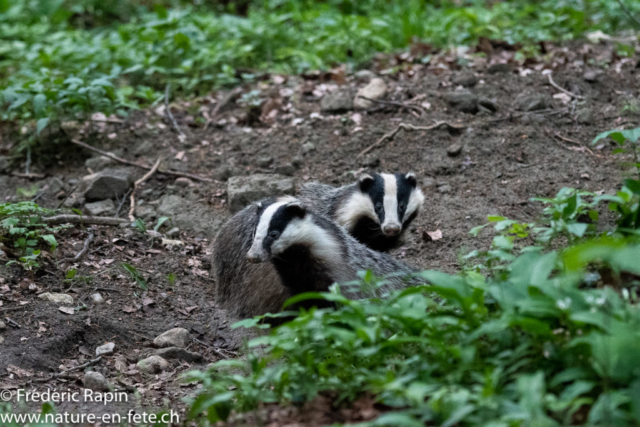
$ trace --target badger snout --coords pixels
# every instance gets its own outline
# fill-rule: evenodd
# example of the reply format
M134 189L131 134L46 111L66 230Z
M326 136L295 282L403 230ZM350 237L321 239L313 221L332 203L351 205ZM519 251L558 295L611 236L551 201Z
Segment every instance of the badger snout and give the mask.
M382 230L385 235L390 236L396 236L400 234L401 230L401 226L397 224L385 224L387 225L383 225Z
M257 250L253 247L252 246L246 255L246 257L247 261L251 263L259 263L267 261L267 257L265 252L263 251Z

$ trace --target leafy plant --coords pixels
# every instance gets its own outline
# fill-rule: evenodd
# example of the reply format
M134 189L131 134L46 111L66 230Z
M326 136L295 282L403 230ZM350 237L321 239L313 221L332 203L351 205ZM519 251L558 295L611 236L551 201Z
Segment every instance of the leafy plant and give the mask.
M625 130L612 130L601 133L593 140L591 144L595 144L601 140L607 138L609 138L619 144L620 148L614 149L614 154L624 153L626 152L631 154L634 160L631 166L635 168L638 177L640 180L640 161L638 157L638 151L640 148L637 141L640 139L640 127L635 129Z
M139 273L135 267L127 263L121 263L121 265L129 274L132 280L134 280L139 288L143 290L147 290L148 288L147 283L143 276Z

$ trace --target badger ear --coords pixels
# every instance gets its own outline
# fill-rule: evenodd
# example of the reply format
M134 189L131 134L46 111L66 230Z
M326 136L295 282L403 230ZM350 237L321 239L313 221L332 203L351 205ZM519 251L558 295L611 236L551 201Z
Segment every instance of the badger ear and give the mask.
M297 201L287 204L285 210L292 215L296 217L302 218L305 216L306 212L306 207L298 201Z
M417 186L417 182L415 174L412 172L410 172L406 174L405 177L407 181L411 186L415 188Z
M361 174L358 178L358 182L360 190L364 192L365 191L366 191L373 185L374 181L374 177L369 174Z

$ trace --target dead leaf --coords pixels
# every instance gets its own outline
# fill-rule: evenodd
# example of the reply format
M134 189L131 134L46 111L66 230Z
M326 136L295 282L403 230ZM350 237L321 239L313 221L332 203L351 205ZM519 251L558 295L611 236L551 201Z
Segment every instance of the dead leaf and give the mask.
M185 155L185 151L180 151L175 155L174 159L181 161L183 160Z
M129 306L126 306L122 308L122 312L123 311L127 313L133 313L137 311L137 309L133 307Z
M142 299L142 305L144 306L148 306L156 303L155 302L153 299L146 297Z
M60 308L59 306L59 311L60 311L66 314L72 315L76 312L75 311L73 307L65 307L61 306Z
M30 372L15 365L11 364L9 364L6 368L7 371L16 375L20 378L33 376L34 375Z
M427 231L423 234L424 241L425 240L429 241L427 240L436 241L442 239L443 237L442 231L440 229L431 232Z
M114 365L117 370L121 372L126 372L129 370L129 366L127 361L125 357L123 356L116 356L115 358Z
M563 104L569 104L567 103L571 102L572 98L571 96L565 93L558 93L552 96L554 97L552 98L560 100Z
M198 308L198 306L190 306L192 307L188 307L184 309L189 313L190 313L194 310Z

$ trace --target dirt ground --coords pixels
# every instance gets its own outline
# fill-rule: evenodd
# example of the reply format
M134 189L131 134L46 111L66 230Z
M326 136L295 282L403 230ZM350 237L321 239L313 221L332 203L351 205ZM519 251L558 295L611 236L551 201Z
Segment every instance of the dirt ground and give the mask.
M155 173L137 192L137 201L144 201L147 229L153 229L164 199L173 195L181 198L161 234L178 225L180 244L169 246L130 227L92 226L95 237L88 254L81 261L58 270L53 253L46 256L41 269L31 274L16 266L0 267L0 317L7 325L0 333L0 389L81 389L83 369L46 379L94 359L96 346L113 341L116 351L94 365L115 388L129 392L129 402L113 406L84 403L59 409L93 411L172 408L184 411L183 397L193 395L200 386L180 382L180 374L240 352L245 332L229 327L234 321L216 306L209 268L214 233L228 216L225 179L232 175L278 172L291 173L298 183L314 180L337 185L349 183L361 171L416 172L427 198L423 210L408 232L406 244L392 254L420 268L457 272L461 253L489 245L490 235L471 238L468 230L485 222L487 215L497 214L524 221L534 219L542 206L529 198L555 195L563 186L610 193L619 188L624 157L614 154L611 142L589 145L596 135L608 129L638 126L640 75L638 58L618 57L614 43L547 46L540 60L521 60L508 44L494 42L482 48L487 56L474 55L474 49L432 53L427 64L420 46L405 54L377 56L369 65L369 72L350 73L340 66L330 72L295 76L266 76L239 89L217 92L196 100L172 103L171 110L186 138L181 141L162 107L136 112L123 121L97 117L93 124L64 125L65 132L49 135L59 151L48 154L47 160L31 165L31 174L42 174L45 178L23 178L24 163L0 176L0 201L27 200L24 191L36 192L40 206L55 208L89 171L83 163L95 153L64 143L72 137L138 163L150 165L163 155L164 167L209 178L212 182L181 180ZM170 368L157 375L141 374L135 364L153 351L153 338L174 327L186 328L194 339L187 349L204 356L200 362L170 359ZM322 111L321 98L337 92L353 94L370 80L373 71L388 83L387 103L376 103L369 110ZM323 403L301 411L273 411L266 419L275 426L294 421L306 425L363 420L376 414L372 406L329 416L331 410ZM477 82L469 88L483 106L476 114L463 112L449 102L451 93L462 80L461 73L471 73ZM59 233L58 259L79 253L90 231L77 225ZM428 127L441 120L461 129L442 126L435 130L401 132L363 156L358 154L402 123ZM43 292L64 292L74 297L75 314L62 313L56 304L37 298ZM0 154L6 155L18 139L6 123L1 129ZM144 291L121 266L121 262L135 266L149 287ZM536 96L542 98L543 109L523 112ZM65 271L76 267L78 277L93 277L65 282ZM93 304L91 295L99 291L107 302ZM442 231L442 239L432 240L426 232ZM126 200L120 215L125 217L130 206ZM82 199L76 199L76 207L82 210ZM145 170L133 168L138 178ZM549 72L558 87L550 85Z

